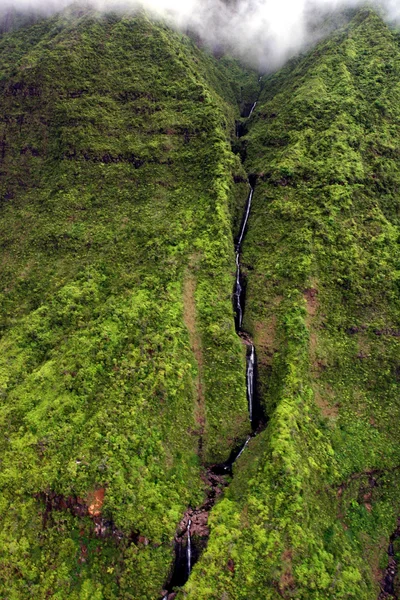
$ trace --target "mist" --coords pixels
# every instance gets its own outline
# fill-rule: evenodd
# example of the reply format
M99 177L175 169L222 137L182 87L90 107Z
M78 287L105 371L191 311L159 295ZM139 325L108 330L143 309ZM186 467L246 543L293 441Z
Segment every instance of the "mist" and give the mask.
M257 68L262 72L272 70L280 66L287 60L313 44L329 32L329 29L343 17L343 12L365 5L365 0L88 0L83 0L82 4L88 4L101 11L113 10L130 11L143 7L155 17L164 19L172 26L180 30L193 32L207 45L214 50L228 51ZM48 15L61 10L71 4L71 0L14 0L7 2L0 13L11 9L33 14ZM378 0L367 5L377 8L390 21L400 21L400 8L398 0Z

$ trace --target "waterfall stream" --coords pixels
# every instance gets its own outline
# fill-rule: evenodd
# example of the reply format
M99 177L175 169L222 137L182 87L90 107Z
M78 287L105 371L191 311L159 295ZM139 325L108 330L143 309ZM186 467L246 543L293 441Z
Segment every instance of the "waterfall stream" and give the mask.
M251 187L247 201L239 235L235 248L236 268L236 278L233 297L234 299L234 304L236 327L237 332L241 331L243 319L243 288L241 284L241 267L240 260L241 248L250 213L254 189L255 188Z
M205 536L199 532L204 524L199 526L198 522L200 517L205 515L207 524L208 514L220 494L228 483L225 476L233 474L233 465L244 452L252 438L260 431L264 421L261 407L255 403L256 398L255 391L256 356L255 347L249 335L243 330L244 300L244 290L240 259L243 242L251 210L254 191L254 182L252 182L246 203L239 233L235 246L236 277L233 293L233 303L236 332L247 346L246 361L246 388L249 416L252 432L239 447L234 449L226 462L221 464L210 467L207 471L207 477L210 487L208 498L203 506L194 510L188 509L181 523L180 528L181 533L175 537L175 566L167 587L162 596L162 600L170 600L176 597L172 589L183 586L189 577L194 563L198 558L199 550L195 543L192 549L192 535ZM251 106L248 118L252 115L257 105L257 100Z
M249 435L246 440L236 458L236 460L238 459L246 448L249 442L252 438L253 437Z
M239 331L241 329L243 317L243 313L241 303L241 299L243 290L240 281L240 276L241 274L240 269L239 254L240 253L236 252L236 279L234 293L234 306L236 317L236 327Z
M255 356L255 350L254 345L251 345L251 349L250 354L247 358L247 365L246 382L249 414L250 421L253 425L253 408L254 386L254 378Z
M192 522L189 518L187 529L187 564L188 578L192 570L191 569L192 553L191 546L191 535L190 530Z
M256 107L257 103L257 101L256 101L251 108L250 112L248 116L250 118L253 112Z

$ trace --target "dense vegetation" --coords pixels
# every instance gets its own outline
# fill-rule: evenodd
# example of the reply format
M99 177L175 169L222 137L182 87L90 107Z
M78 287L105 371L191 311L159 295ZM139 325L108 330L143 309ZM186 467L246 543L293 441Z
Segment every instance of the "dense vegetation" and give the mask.
M213 527L207 551L193 573L185 597L196 600L209 598L256 599L262 598L341 599L377 599L382 568L387 565L388 541L399 517L400 415L399 375L400 331L399 271L400 265L399 239L400 55L396 37L374 13L362 10L348 27L263 82L263 91L246 138L246 169L259 176L244 253L248 279L245 328L253 334L259 357L259 390L270 418L267 429L252 442L236 470L234 481L212 516Z
M270 421L234 465L234 479L212 511L209 543L179 598L249 600L288 598L307 600L376 599L390 537L400 513L400 393L400 250L400 48L398 38L372 10L361 10L346 26L277 73L263 78L257 107L248 122L241 120L244 139L234 140L235 122L257 95L257 75L226 56L218 60L188 39L143 14L102 16L77 8L0 36L0 231L2 250L0 269L0 596L12 600L56 598L158 600L173 563L173 535L184 512L205 500L205 466L223 461L249 431L244 376L244 348L235 332L231 297L235 267L233 240L247 194L246 173L258 178L242 261L247 281L244 329L254 338L258 359L258 392Z
M239 108L258 78L229 59L218 61L199 49L187 38L144 16L102 16L77 10L0 37L1 296L0 406L1 485L1 598L157 598L168 575L173 555L172 537L187 506L200 504L204 497L203 464L224 460L249 429L244 377L244 350L234 331L231 300L234 272L232 224L237 222L236 206L245 201L247 188L244 171L229 146Z

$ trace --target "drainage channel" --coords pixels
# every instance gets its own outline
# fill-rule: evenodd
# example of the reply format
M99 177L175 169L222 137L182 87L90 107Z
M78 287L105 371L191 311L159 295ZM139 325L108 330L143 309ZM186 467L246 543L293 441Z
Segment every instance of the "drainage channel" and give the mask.
M398 572L398 555L400 551L400 517L397 523L397 528L390 537L388 551L388 565L385 571L383 579L381 583L381 591L377 600L398 600L399 584L397 580Z
M205 481L208 491L207 498L203 505L195 509L188 509L178 527L175 537L175 560L173 570L166 586L162 593L162 600L173 600L177 594L176 589L182 587L189 578L192 567L198 559L207 545L209 535L208 522L208 514L218 498L229 483L227 475L232 476L234 464L246 449L252 438L263 429L265 422L263 411L256 393L256 383L257 363L256 350L252 340L248 333L243 330L243 319L245 303L245 283L241 267L242 244L245 237L251 210L255 184L255 180L249 180L250 188L238 236L235 242L236 275L233 293L233 305L235 316L235 324L236 332L246 346L246 385L249 416L252 432L238 447L234 449L226 462L209 467L206 472ZM248 118L252 115L256 107L257 101L244 110L244 116Z

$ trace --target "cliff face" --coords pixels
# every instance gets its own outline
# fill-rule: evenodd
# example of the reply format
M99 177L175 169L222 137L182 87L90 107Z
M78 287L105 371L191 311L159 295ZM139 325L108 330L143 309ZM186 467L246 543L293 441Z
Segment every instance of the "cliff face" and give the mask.
M238 197L244 203L247 192L245 173L229 146L240 99L258 78L227 59L218 63L182 36L141 16L125 18L87 14L70 18L55 18L0 38L1 105L0 144L1 244L1 427L2 597L118 597L155 598L167 579L173 556L173 534L186 509L204 501L203 465L224 460L249 429L244 376L245 352L234 330L231 299L234 276L234 253L231 229Z
M244 246L243 265L248 266L245 327L252 335L258 352L259 391L270 419L267 429L250 444L238 467L232 486L214 512L208 550L187 586L189 598L272 598L378 598L382 570L387 566L389 539L396 528L399 506L399 282L399 101L400 55L395 37L373 12L360 12L347 28L263 82L263 89L246 136L246 170L258 176L248 234Z
M245 384L245 347L235 333L232 300L235 271L234 243L248 191L247 177L257 182L241 259L246 299L243 329L253 337L257 353L257 397L268 419L266 429L250 440L233 469L235 478L211 512L211 537L180 596L194 599L377 598L389 543L398 518L400 305L399 300L399 185L400 55L396 37L373 12L361 11L348 26L278 73L262 79L260 96L249 120L244 120L258 94L257 75L227 57L217 60L180 35L140 14L125 17L76 11L0 36L0 237L2 246L0 302L1 593L5 598L158 599L172 571L175 530L188 508L203 505L209 483L204 468L224 462L250 431ZM211 492L218 495L230 478L215 474Z

